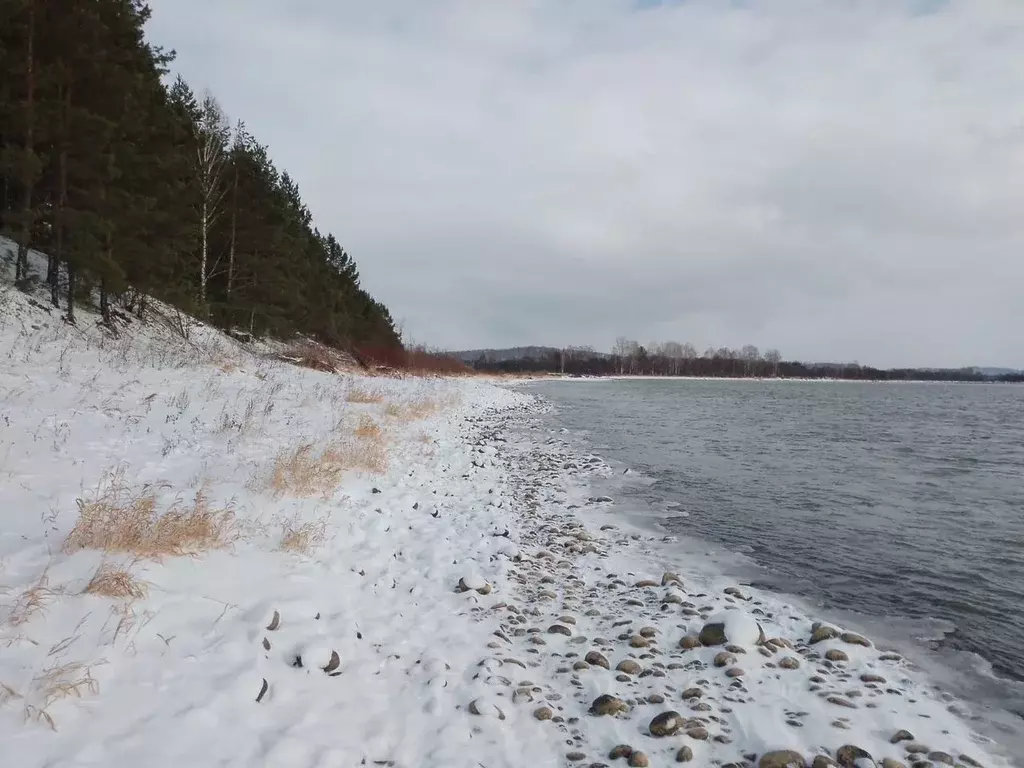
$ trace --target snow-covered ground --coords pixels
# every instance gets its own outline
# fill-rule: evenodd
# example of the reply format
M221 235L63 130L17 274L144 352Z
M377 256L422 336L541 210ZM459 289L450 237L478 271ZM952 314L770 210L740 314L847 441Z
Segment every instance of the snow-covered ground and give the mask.
M217 765L425 767L713 764L869 764L882 762L998 765L1006 762L956 714L953 703L868 640L819 627L786 603L676 561L656 537L629 529L587 485L613 471L600 458L574 455L569 443L545 427L533 397L481 381L364 378L315 372L254 355L206 328L194 327L187 344L159 325L136 326L111 339L86 314L75 329L15 290L0 289L0 738L5 765Z

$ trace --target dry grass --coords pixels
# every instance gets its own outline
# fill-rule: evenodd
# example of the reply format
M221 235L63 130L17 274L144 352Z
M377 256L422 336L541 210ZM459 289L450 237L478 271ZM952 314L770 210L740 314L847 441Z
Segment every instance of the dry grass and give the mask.
M323 545L326 540L328 517L322 517L315 520L303 523L293 520L284 523L279 549L285 551L308 555Z
M368 390L356 387L354 387L348 390L347 397L348 402L352 403L373 404L384 402L384 395L380 392Z
M421 397L404 403L389 403L384 410L386 416L397 421L407 422L418 421L429 417L440 411L450 403L439 399Z
M279 496L288 493L300 496L328 495L339 487L345 467L342 452L335 446L329 446L318 453L312 443L305 443L294 449L282 451L276 459L269 484L272 491Z
M383 439L383 430L376 421L369 416L364 414L360 418L359 423L354 433L357 438L365 440L379 440Z
M19 596L11 610L8 620L9 625L15 627L26 624L35 614L45 611L47 604L63 593L63 588L50 588L48 574L44 571L35 584L27 589Z
M238 538L238 527L235 515L230 506L221 509L211 508L204 489L197 491L190 506L178 501L162 512L158 510L154 486L146 486L134 491L125 484L122 470L105 477L90 500L78 499L79 518L64 544L65 554L85 549L125 553L138 557L159 559L164 556L192 555L229 546Z
M327 346L311 340L301 340L291 344L279 355L279 359L285 362L323 372L334 373L357 368L358 364L349 354L341 350Z
M148 594L148 584L138 579L131 573L130 568L134 565L134 561L125 566L114 565L105 560L101 564L85 589L85 593L120 599L142 599Z
M69 697L82 698L85 694L96 695L99 691L98 684L91 674L93 666L82 662L72 662L60 664L55 662L32 680L34 692L33 699L38 703L26 705L24 713L26 721L31 720L48 725L52 730L57 731L56 724L48 709L56 702Z

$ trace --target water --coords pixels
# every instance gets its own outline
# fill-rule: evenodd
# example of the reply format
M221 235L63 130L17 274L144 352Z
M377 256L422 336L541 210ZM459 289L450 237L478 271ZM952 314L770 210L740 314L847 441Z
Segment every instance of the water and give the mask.
M671 533L707 540L750 558L763 567L761 585L799 595L829 611L859 614L882 631L898 633L901 626L943 628L930 634L927 652L950 668L958 666L960 693L1024 717L1024 387L997 385L644 380L548 381L530 388L558 406L554 420L586 438L591 448L640 471L650 482L621 489L624 503L649 509Z

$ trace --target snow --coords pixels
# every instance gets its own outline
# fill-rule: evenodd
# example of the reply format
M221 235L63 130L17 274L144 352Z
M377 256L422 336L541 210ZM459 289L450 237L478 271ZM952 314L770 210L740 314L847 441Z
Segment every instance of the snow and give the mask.
M997 749L947 709L952 704L901 660L883 660L883 651L831 640L808 650L812 619L773 596L742 586L742 598L723 593L730 583L676 557L668 544L625 523L613 504L593 501L592 481L614 471L599 458L574 455L565 435L546 428L532 396L480 380L370 379L315 372L255 354L197 323L186 342L161 323L135 324L113 339L85 312L75 328L13 289L0 287L0 585L0 735L6 764L22 766L262 765L304 768L382 764L406 768L481 766L565 766L569 752L585 753L583 765L608 761L609 749L624 742L649 754L653 766L673 764L680 745L690 745L697 764L739 762L745 753L794 748L807 758L854 743L874 756L907 759L889 737L903 727L933 750L969 755L987 765L1007 764ZM238 524L223 548L157 558L63 548L80 509L114 485L137 497L150 494L157 510L188 508L200 490L211 509L231 509ZM356 450L356 430L368 420L380 427L388 465L380 474L352 464L310 496L274 490L274 462L299 448ZM744 646L738 684L711 663L721 648L678 649L678 639L721 616L731 642ZM717 741L648 735L651 718L667 710L702 718ZM113 598L84 592L99 568L126 567L146 590L140 598ZM808 688L825 648L843 649L851 661L825 669L831 681L818 692ZM614 717L587 715L592 700L605 692L625 700L629 711ZM785 648L765 657L756 645L759 623L769 638L785 637L809 655ZM612 668L572 669L590 650L601 650ZM856 710L827 703L821 695L844 694L860 688ZM614 666L630 657L651 674L621 679ZM712 711L695 710L679 693L700 686ZM637 589L634 583L678 572L683 584ZM312 532L306 547L281 548L289 531ZM633 648L629 640L648 627L655 631L651 647ZM889 682L872 690L858 681L868 671ZM784 655L799 658L800 669L782 670L776 664ZM379 394L380 402L351 402L355 392ZM555 719L541 721L534 712L549 706ZM548 631L557 622L571 628L569 635Z

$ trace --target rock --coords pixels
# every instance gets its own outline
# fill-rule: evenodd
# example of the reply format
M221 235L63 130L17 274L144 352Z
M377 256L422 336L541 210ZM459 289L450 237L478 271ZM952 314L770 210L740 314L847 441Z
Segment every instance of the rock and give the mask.
M906 768L905 764L897 760L890 758L883 758L881 762L881 768Z
M647 579L636 582L634 586L637 588L642 588L655 587L659 586L658 582L650 579Z
M889 739L890 743L895 744L905 741L913 741L915 737L908 730L900 730Z
M684 745L676 752L676 762L688 762L693 760L694 754L692 749L688 746Z
M602 667L605 669L610 669L610 664L608 660L604 655L597 651L589 651L585 657L585 662L591 665Z
M686 735L693 739L704 741L708 740L709 736L708 730L702 726L695 726L691 728L687 728Z
M641 665L636 661L631 659L627 659L622 661L617 665L616 670L630 675L637 676L643 671Z
M730 653L723 651L716 654L712 663L717 667L724 667L736 662L736 657Z
M471 701L469 707L469 711L474 715L486 717L495 717L500 720L504 720L505 716L501 709L494 704L482 698Z
M972 766L972 768L983 768L981 763L969 756L962 754L959 757L960 762L969 766Z
M826 755L817 755L811 763L811 768L831 768L837 764L832 758Z
M662 586L666 586L671 583L675 583L683 587L683 583L680 577L676 573L672 572L664 572L661 583Z
M825 700L828 702L840 706L853 709L858 708L856 704L843 697L837 696L830 696Z
M698 698L702 697L704 693L702 689L698 687L692 687L683 691L681 695L682 699Z
M778 666L781 668L790 670L799 668L800 662L794 657L788 656L778 660Z
M647 703L652 704L660 704L664 703L665 697L661 694L655 693L647 696Z
M615 715L628 709L627 705L619 699L609 694L603 694L595 699L590 708L590 713L598 716L609 715Z
M633 754L633 748L629 745L623 743L612 748L608 755L609 759L616 760L622 758L628 759Z
M679 730L683 723L683 718L677 711L666 711L654 717L649 724L649 731L653 737L665 737L673 735Z
M533 715L537 720L544 721L552 719L554 713L552 709L546 706L543 706L536 709L533 713Z
M474 590L483 596L491 593L493 587L485 581L470 577L469 581L464 577L458 581L457 591L462 593Z
M652 627L642 627L639 633L641 637L649 639L654 637L657 633L656 629Z
M837 629L827 625L821 625L812 631L809 641L810 644L816 644L816 643L835 638L840 634Z
M781 750L766 753L761 757L758 763L758 768L806 768L806 762L800 753L792 750Z
M679 647L685 650L701 647L702 643L698 637L693 635L685 635L679 642Z
M567 636L571 636L572 632L570 628L566 626L559 624L553 624L548 628L547 632L550 634L561 634Z
M558 618L558 622L564 624L572 625L576 625L577 622L574 616L569 615L565 615Z
M639 635L635 635L630 638L629 643L631 647L636 648L644 648L648 646L650 642L648 639Z
M725 650L731 653L738 655L746 654L746 649L741 646L730 644L725 646Z
M745 673L743 669L738 667L732 667L725 672L726 676L730 678L737 678L742 677Z
M867 683L885 683L886 679L883 677L876 674L866 673L860 676L860 681Z
M742 600L746 599L738 587L729 587L724 589L724 594L732 596Z
M906 744L905 743L904 748L907 753L926 753L930 751L926 745L920 743L914 742L910 743Z
M578 762L584 760L586 757L585 753L579 752L571 752L566 755L566 759L570 762Z
M844 745L837 750L836 759L839 764L843 768L861 768L855 765L861 759L866 759L873 762L872 756L866 751L861 748L854 745Z
M646 754L641 751L634 751L630 756L628 764L631 768L649 768L649 760Z
M584 671L590 669L590 665L585 661L578 661L573 664L573 671Z
M928 759L934 762L941 763L948 765L954 765L955 762L952 756L947 753L940 751L933 751L928 753Z
M849 644L854 644L866 647L871 647L870 641L858 634L849 632L845 632L840 635L840 640Z
M829 649L825 654L825 658L834 662L844 662L849 661L849 657L844 651L837 649Z
M722 645L727 642L727 637L725 633L725 623L712 623L710 624L705 624L698 637L700 644L707 646Z

